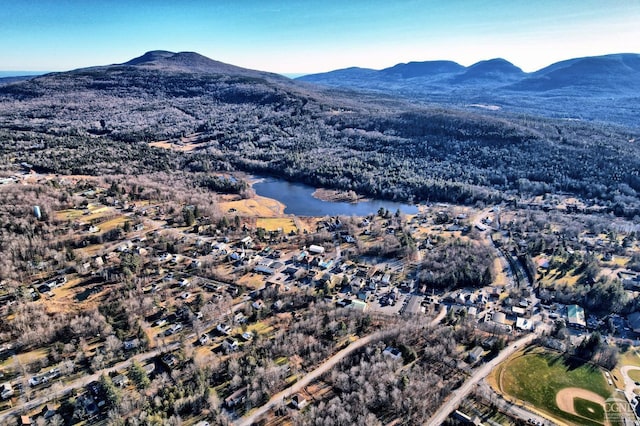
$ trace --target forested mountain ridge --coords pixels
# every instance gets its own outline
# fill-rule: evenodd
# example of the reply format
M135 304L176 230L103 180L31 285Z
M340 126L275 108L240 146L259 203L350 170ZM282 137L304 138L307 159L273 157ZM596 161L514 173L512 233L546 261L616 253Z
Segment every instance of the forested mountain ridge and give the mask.
M511 198L514 194L539 194L563 190L605 203L618 214L633 215L640 213L637 193L640 189L640 159L636 131L615 126L436 107L420 107L386 96L322 88L263 72L247 70L213 61L193 53L159 52L152 52L122 64L55 73L0 87L0 150L5 163L26 161L43 171L80 174L137 173L154 170L186 169L195 171L240 170L270 174L322 186L352 190L365 195L407 201L438 200L464 203ZM190 152L170 152L148 146L149 142L166 140L179 142L188 137L198 148ZM517 74L517 69L501 62L503 72Z
M297 80L337 87L371 90L399 95L426 103L439 103L467 107L471 104L483 103L509 111L563 118L574 118L615 123L638 127L636 118L640 112L640 55L629 53L570 59L555 63L532 73L527 73L504 59L495 59L479 62L468 67L449 61L430 61L401 64L377 71L369 69L351 68L303 76Z

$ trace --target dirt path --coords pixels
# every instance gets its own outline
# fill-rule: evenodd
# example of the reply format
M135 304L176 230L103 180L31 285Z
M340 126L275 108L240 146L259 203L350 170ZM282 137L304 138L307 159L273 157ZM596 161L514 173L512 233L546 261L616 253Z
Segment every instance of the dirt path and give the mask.
M561 410L574 415L581 416L574 410L574 398L581 398L602 405L603 409L605 405L605 399L601 396L595 393L585 389L572 387L561 389L556 395L556 404Z

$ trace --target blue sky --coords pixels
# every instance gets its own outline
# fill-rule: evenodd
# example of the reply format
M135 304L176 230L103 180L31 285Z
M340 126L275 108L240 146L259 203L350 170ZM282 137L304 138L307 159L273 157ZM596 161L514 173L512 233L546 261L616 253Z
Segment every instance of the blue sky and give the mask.
M326 0L320 1L280 0L185 0L180 2L163 0L14 0L4 2L0 10L0 70L64 70L94 65L124 62L149 50L195 51L213 59L245 67L282 73L312 73L353 66L381 69L401 62L449 59L468 65L484 59L503 57L527 71L533 71L556 61L573 57L625 52L640 53L640 0L505 0Z

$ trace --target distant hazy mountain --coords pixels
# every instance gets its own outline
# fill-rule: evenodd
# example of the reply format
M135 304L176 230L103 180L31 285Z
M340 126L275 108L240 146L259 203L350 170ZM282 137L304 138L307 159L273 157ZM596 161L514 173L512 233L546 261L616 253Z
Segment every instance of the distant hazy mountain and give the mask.
M522 78L526 75L522 70L511 63L501 58L483 61L472 65L452 78L452 82L458 83L495 85L518 80Z
M380 73L384 75L388 78L400 78L404 79L420 77L440 77L444 74L453 74L462 72L466 68L461 65L452 61L430 61L426 62L412 62L399 64L389 68L380 71Z
M572 59L556 63L532 73L527 73L504 59L493 59L479 62L468 67L449 61L410 62L377 71L369 69L351 68L324 73L302 76L297 80L336 87L370 90L401 95L419 101L460 105L495 104L496 108L517 112L614 122L629 125L638 126L637 118L640 112L640 54L613 54L604 56Z
M40 75L42 75L48 72L43 71L0 71L0 78L15 77L35 76Z
M572 88L592 90L599 94L631 95L640 93L640 54L615 54L603 56L572 59L556 63L531 74L517 83L507 88L515 90L542 92Z
M45 72L37 71L0 71L0 85L3 85L16 82L30 79L36 76L45 74Z
M0 77L0 86L3 85L31 79L35 77L36 76L30 76L27 75L23 76L16 76L4 77Z

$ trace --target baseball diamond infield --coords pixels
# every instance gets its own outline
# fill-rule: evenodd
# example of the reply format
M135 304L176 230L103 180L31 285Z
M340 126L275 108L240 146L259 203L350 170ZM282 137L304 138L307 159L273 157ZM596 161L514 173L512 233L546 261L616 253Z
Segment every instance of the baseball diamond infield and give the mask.
M574 415L585 417L585 412L580 413L576 411L575 403L577 398L590 402L602 407L602 412L598 412L592 408L587 408L588 412L590 412L594 415L587 417L591 420L600 421L604 421L603 416L605 408L605 399L601 396L595 393L585 389L574 387L568 387L560 390L556 395L556 404L561 410Z

